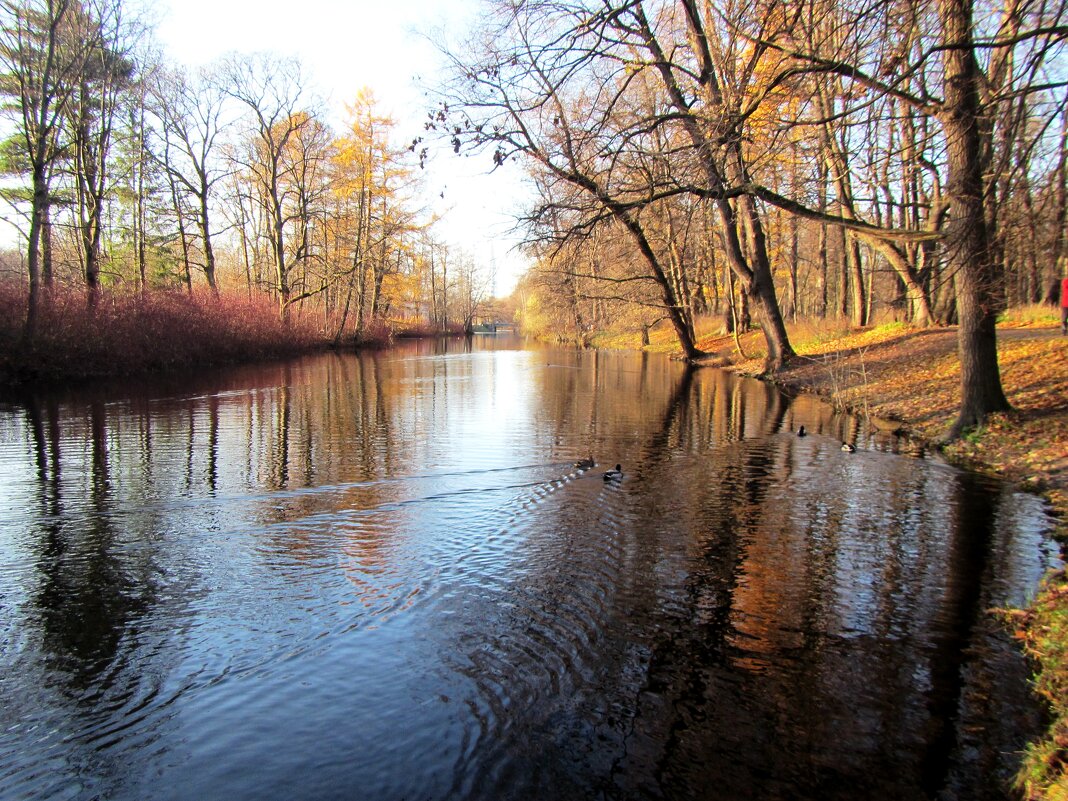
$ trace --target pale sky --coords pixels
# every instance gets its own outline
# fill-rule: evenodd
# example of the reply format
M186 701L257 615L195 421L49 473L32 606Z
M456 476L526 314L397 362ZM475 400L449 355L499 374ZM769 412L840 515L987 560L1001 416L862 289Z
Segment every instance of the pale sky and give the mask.
M158 0L150 5L158 21L157 34L168 60L190 67L202 65L230 52L274 52L299 59L311 84L327 103L334 124L341 126L345 107L362 87L371 87L381 107L395 117L400 142L422 134L428 106L422 86L434 83L439 62L435 48L420 34L441 29L460 36L479 12L479 0L241 0ZM444 152L429 163L425 181L434 211L445 215L438 229L440 238L471 253L480 264L494 262L497 268L496 294L508 295L525 264L521 255L511 251L516 239L508 233L521 191L515 166L489 177L490 159L460 159Z

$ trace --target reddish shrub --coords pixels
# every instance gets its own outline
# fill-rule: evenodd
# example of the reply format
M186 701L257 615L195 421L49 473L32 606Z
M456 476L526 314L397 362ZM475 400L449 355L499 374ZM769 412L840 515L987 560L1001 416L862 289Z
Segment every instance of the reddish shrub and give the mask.
M41 304L36 336L28 343L22 335L27 301L24 288L0 283L0 370L8 380L50 380L124 374L270 359L292 355L327 344L325 334L308 321L295 317L286 324L280 320L277 307L268 298L248 298L237 293L216 298L209 294L191 296L175 292L154 292L144 296L104 292L93 309L88 307L84 292L65 290L54 292Z
M377 318L365 324L363 331L355 335L354 342L357 347L366 348L380 348L387 347L393 342L394 332L388 321Z

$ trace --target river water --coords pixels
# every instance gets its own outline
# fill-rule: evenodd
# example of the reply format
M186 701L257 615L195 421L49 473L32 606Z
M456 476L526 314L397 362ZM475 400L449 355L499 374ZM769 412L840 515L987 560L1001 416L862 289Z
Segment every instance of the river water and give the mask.
M292 362L94 388L0 405L0 799L1002 799L1019 750L1042 723L1024 662L991 608L1025 602L1056 558L1042 501L951 467L810 398L788 399L766 385L641 354L522 348L514 339L414 343L380 354L315 356ZM601 472L619 462L623 479L605 482ZM589 454L599 465L585 472L573 464Z

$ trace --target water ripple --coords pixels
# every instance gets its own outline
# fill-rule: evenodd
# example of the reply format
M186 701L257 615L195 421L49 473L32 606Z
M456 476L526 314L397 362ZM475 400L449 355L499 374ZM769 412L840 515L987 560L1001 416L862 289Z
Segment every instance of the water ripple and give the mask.
M987 766L1004 766L1029 723L1025 669L981 612L1029 593L1056 549L1039 550L1050 525L1040 502L970 478L929 458L901 458L897 447L811 399L793 404L766 388L648 357L597 352L424 353L415 360L325 355L162 398L93 398L0 410L0 797L93 799L336 797L460 799L674 797L923 798L922 778L944 768L957 795L1000 800ZM590 453L626 468L619 483L573 465ZM837 450L845 430L864 448L849 456ZM802 421L813 434L802 441L788 433Z

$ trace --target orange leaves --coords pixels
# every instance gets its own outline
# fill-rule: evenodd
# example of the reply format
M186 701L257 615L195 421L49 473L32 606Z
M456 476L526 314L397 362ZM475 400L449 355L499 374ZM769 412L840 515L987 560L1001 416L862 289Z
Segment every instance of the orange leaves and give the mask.
M956 331L950 328L917 330L894 324L858 330L830 330L802 325L790 327L791 340L803 359L775 377L779 383L829 396L849 409L866 408L873 416L901 419L912 433L932 440L942 435L953 421L959 401L959 362ZM999 358L1004 388L1015 411L990 417L982 429L947 449L947 454L973 464L981 463L1031 487L1045 489L1062 514L1068 514L1068 340L1052 328L1013 328L999 327ZM730 353L730 339L701 342L705 350ZM748 365L744 363L737 368L744 373Z

